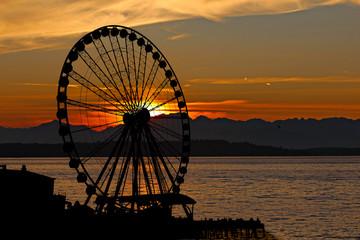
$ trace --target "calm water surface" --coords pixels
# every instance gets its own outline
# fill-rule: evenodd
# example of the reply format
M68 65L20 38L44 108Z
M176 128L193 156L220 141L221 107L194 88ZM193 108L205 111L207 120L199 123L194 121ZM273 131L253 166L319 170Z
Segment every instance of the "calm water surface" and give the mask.
M258 218L263 221L267 230L281 239L360 239L360 157L192 157L188 173L182 186L182 193L189 195L197 201L195 208L195 219L225 217L250 219L250 217ZM55 185L55 193L65 193L68 201L85 200L85 186L76 182L76 173L68 167L68 160L64 158L45 158L41 159L29 158L18 159L0 159L0 164L7 164L9 169L20 169L22 164L26 164L28 170L56 178Z

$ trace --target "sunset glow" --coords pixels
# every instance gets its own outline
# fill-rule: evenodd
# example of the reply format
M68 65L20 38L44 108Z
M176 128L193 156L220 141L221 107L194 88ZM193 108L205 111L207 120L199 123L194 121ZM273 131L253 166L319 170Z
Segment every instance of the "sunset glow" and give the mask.
M236 120L259 118L269 121L292 118L313 118L344 117L354 119L360 119L360 67L360 32L360 1L275 1L201 1L117 1L89 2L80 0L70 3L3 1L0 5L0 14L3 26L0 30L0 81L2 85L0 91L0 127L31 127L56 119L57 104L56 98L59 73L69 51L78 40L88 32L107 24L117 24L133 27L153 41L171 64L182 88L190 118L195 118L202 115L212 118L228 118ZM121 115L107 114L100 117L90 115L81 121L79 116L71 115L73 121L80 124L88 121L95 126L111 122L115 125L122 121ZM153 102L147 107L152 117L164 114L179 113L176 100L163 107L161 102ZM71 83L68 87L69 97L73 99L82 91L80 85ZM172 92L163 95L173 97ZM97 104L98 99L89 99Z
M123 118L124 113L129 113L134 114L138 111L128 111L122 108L120 104L118 104L119 108L117 109L109 104L103 103L102 106L104 109L108 109L110 113L101 112L93 111L87 111L78 107L74 106L68 106L68 116L70 124L75 125L85 125L91 128L96 131L101 131L109 127L114 127L124 123ZM145 106L149 111L150 117L154 117L162 115L167 115L180 112L177 108L177 103L166 104L166 107L161 106L160 102L155 101L149 104L141 103L140 106ZM87 102L95 106L99 103L96 102ZM141 111L141 107L137 109Z

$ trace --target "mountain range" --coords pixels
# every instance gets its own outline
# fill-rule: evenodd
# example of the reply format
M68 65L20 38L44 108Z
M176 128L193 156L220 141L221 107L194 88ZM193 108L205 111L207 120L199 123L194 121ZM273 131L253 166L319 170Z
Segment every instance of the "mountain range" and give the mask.
M328 118L320 120L312 119L295 119L280 120L271 122L260 119L253 119L245 121L238 121L225 118L211 119L204 116L200 116L190 121L191 129L191 138L194 140L224 140L231 143L249 143L257 145L268 146L290 149L331 148L360 148L360 119L355 120L344 118ZM23 128L12 128L0 127L0 144L9 143L31 143L52 144L61 143L62 139L58 134L59 123L55 120L35 127ZM85 126L73 126L72 129L83 129ZM103 131L108 131L112 129L106 129Z
M237 121L224 118L212 119L202 116L191 121L191 133L192 139L220 139L232 142L248 142L254 144L267 146L280 147L291 149L324 148L356 148L360 147L360 119L356 120L341 118L326 118L321 120L311 119L295 119L280 120L271 122L260 119L253 119L245 121Z

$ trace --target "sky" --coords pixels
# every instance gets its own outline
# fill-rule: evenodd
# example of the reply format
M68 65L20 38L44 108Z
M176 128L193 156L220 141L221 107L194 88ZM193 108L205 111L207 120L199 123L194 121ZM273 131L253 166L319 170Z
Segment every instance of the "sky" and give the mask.
M85 34L99 27L107 25L120 25L132 27L148 37L166 56L180 81L188 106L190 117L194 118L200 115L216 118L223 117L239 120L259 118L269 121L292 118L312 118L345 117L355 119L360 118L360 1L312 0L167 0L163 1L75 0L52 1L46 0L1 0L0 8L0 127L26 127L35 126L55 119L57 86L62 65L70 49Z

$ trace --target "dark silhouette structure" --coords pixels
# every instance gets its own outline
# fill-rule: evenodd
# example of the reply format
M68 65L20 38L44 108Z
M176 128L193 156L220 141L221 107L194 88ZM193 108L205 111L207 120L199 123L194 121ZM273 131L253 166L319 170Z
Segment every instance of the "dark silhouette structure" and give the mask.
M54 178L28 171L27 170L25 164L21 170L15 170L7 169L6 165L2 165L0 169L0 211L2 215L13 216L20 216L24 217L31 216L37 216L41 217L52 216L60 216L64 214L65 208L65 196L59 195L54 195L53 191L54 187Z
M183 205L187 217L192 218L192 208L186 205L195 201L180 194L180 185L184 183L190 152L190 122L185 98L175 73L163 53L145 36L134 29L117 25L110 25L96 29L80 38L71 49L66 57L60 74L57 97L57 117L59 121L58 133L63 139L63 150L70 158L69 166L76 171L78 182L86 185L86 192L88 196L83 205L93 207L97 215L109 214L128 215L136 214L141 215L156 212L161 215L167 212L170 214L172 205L179 204ZM77 129L73 127L72 120L80 118L84 125ZM81 147L88 141L96 142L90 147ZM79 89L68 88L75 83ZM103 131L110 126L112 131ZM99 130L104 132L99 137ZM95 202L95 207L91 204Z

